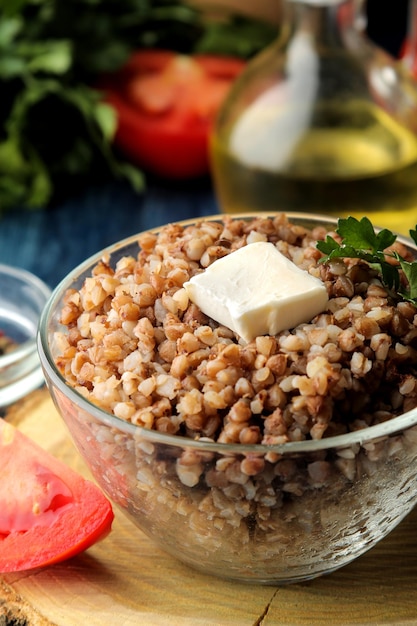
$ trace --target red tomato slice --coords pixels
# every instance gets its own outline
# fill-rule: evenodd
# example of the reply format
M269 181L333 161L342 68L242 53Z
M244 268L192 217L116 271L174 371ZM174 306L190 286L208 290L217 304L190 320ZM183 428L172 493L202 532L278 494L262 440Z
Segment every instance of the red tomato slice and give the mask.
M62 561L88 548L110 532L114 516L111 504L97 486L81 476L45 451L3 419L0 419L0 573L14 572L48 565Z
M106 101L114 107L118 116L118 126L115 142L128 157L141 168L163 177L183 179L209 174L209 158L208 141L215 117L232 83L245 66L245 62L239 59L206 55L188 56L161 50L142 50L133 54L127 64L118 72L102 79L98 86L104 93Z

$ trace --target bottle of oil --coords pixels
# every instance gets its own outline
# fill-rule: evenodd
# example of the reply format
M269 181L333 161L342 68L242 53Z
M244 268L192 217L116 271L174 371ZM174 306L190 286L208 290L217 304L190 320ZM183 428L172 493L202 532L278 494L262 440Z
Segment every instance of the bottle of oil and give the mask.
M358 217L366 215L376 224L407 234L417 224L417 85L408 70L365 38L357 24L362 16L356 0L283 0L283 18L278 39L250 63L231 91L219 114L211 145L213 175L221 209L229 213L252 211L295 211Z

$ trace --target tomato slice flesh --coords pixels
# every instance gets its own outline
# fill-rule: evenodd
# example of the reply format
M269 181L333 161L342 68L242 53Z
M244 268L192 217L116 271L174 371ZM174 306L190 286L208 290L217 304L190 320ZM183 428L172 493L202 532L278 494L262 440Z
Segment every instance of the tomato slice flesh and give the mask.
M22 459L23 465L19 465L19 472L25 477L24 481L15 479L11 472L6 470L2 475L2 479L0 483L0 533L6 535L12 532L19 532L26 531L35 526L49 524L57 510L73 502L73 494L66 484L57 476L42 466L33 459ZM9 458L9 467L12 465ZM2 459L2 465L6 459Z
M20 571L48 565L62 561L86 549L109 534L114 516L111 504L95 484L87 480L45 451L3 419L0 419L0 572Z

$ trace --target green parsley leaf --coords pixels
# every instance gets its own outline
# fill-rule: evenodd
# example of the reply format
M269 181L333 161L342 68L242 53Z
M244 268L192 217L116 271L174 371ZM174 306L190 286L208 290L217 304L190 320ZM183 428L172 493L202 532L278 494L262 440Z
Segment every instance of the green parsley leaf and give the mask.
M340 245L338 243L334 238L329 235L327 235L325 240L318 241L316 246L323 254L327 255L326 260L331 257L332 252L340 249Z
M359 220L353 217L339 220L338 228L338 232L342 237L345 245L361 250L376 253L385 249L394 243L396 237L391 231L384 229L377 234L369 218L365 217Z
M377 250L381 251L385 250L389 247L394 243L396 239L396 235L391 232L391 231L387 229L383 229L377 233Z
M384 262L379 264L376 268L377 272L379 270L381 273L382 280L385 285L391 289L398 291L400 286L400 278L399 273L397 267L387 262Z
M417 245L417 226L416 229L410 229L409 234L410 232L410 236L416 245Z
M406 290L401 291L402 296L407 300L416 303L417 301L417 262L410 262L406 261L397 255L399 262L408 282L409 288Z
M359 249L368 250L374 252L376 249L377 240L375 232L371 223L367 217L363 217L360 221L352 217L347 217L349 218L339 220L337 233L342 237L344 245Z

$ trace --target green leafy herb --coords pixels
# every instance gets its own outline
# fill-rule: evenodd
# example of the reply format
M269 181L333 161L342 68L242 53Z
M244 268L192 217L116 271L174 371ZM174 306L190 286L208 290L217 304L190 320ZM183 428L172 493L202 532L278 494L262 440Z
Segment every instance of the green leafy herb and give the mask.
M102 103L96 91L91 87L101 73L115 71L123 65L131 52L138 48L153 47L165 48L184 53L201 52L228 54L248 58L270 43L276 34L275 26L228 13L210 21L202 11L178 0L1 0L0 10L0 212L18 206L33 208L45 207L86 185L111 178L126 178L138 191L144 187L144 180L140 170L123 161L113 149L116 118L114 109Z
M417 261L410 262L406 260L395 250L388 251L398 237L387 228L376 232L370 220L366 216L359 220L353 217L339 219L337 228L335 232L341 237L341 243L328 234L325 240L317 242L317 248L325 255L319 262L327 262L333 259L342 258L356 258L361 259L377 270L381 276L382 280L387 287L396 291L404 299L417 304ZM415 230L410 230L411 239L417 244L417 225ZM407 282L407 286L403 286L401 282L400 269L402 270ZM389 259L395 259L398 264L393 264Z
M276 27L272 24L267 24L259 20L251 19L241 15L234 15L226 14L222 20L208 22L201 35L196 41L194 47L194 52L209 54L220 54L234 56L245 59L249 59L262 49L276 37Z

